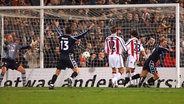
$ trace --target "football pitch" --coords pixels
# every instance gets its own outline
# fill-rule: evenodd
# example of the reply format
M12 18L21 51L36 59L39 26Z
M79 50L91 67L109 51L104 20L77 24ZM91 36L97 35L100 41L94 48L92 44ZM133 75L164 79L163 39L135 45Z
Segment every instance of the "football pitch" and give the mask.
M1 87L0 90L0 104L184 104L184 88L96 88L75 87L71 88L63 87L58 87L54 89L56 90L48 90L48 88L44 87L27 87L23 88L19 87Z

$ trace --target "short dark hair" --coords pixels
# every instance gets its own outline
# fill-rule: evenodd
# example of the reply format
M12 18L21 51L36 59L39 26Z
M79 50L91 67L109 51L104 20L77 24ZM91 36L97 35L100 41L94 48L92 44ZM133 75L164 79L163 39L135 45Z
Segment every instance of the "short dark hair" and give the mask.
M132 30L130 34L131 35L135 37L139 36L138 35L138 32L136 30Z
M73 27L72 26L68 26L68 28L67 26L65 30L66 34L72 34L73 32Z
M115 26L114 26L110 28L111 33L116 33L116 31L117 31Z

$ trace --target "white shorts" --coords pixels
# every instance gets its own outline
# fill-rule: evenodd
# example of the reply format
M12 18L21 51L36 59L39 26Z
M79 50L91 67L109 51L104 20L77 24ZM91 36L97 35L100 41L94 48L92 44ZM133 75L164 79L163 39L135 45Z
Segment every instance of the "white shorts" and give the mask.
M124 67L124 64L122 56L118 54L111 54L113 55L109 55L109 66L113 68L120 68Z
M130 54L127 58L126 65L126 67L131 68L136 68L136 59L132 56Z

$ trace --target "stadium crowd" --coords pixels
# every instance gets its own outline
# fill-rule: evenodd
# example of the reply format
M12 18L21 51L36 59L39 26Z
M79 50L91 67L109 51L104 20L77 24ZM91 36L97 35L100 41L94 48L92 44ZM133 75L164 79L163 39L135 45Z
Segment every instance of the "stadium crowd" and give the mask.
M109 19L99 20L94 17L94 19L90 21L88 20L75 20L63 19L48 15L45 15L44 32L44 47L43 51L44 55L44 68L51 68L56 67L56 65L59 54L58 38L56 30L54 28L53 21L58 20L63 31L66 26L70 24L75 28L74 34L78 34L78 30L79 31L86 27L92 22L96 24L94 29L86 36L80 40L77 41L75 47L75 59L80 67L107 67L108 65L107 57L103 50L104 50L104 38L110 34L109 27L113 25L117 26L119 29L118 35L122 37L126 41L128 40L131 29L134 28L138 30L139 34L139 38L145 48L147 55L149 56L154 47L158 45L160 39L165 38L169 41L169 47L175 48L175 15L172 13L167 14L157 13L153 12L146 8L141 10L139 10L135 9L127 10L124 9L120 11L117 11L123 13L117 17L117 19ZM26 18L12 17L8 17L4 19L4 33L6 34L11 32L15 37L16 42L23 44L29 44L33 41L40 41L40 18ZM162 3L179 3L182 8L183 4L182 0L45 0L44 3L49 6L60 5L100 5L123 4L129 4ZM34 48L29 50L21 51L19 56L17 56L18 60L22 60L22 64L26 67L36 68L40 67L40 46L39 44ZM1 0L0 3L1 6L25 6L40 5L39 0ZM166 53L166 57L160 59L157 66L163 67L171 67L175 66L175 53L173 52L171 53ZM180 44L180 49L181 59L183 59L184 55L184 29L180 28L181 39ZM113 10L107 13L101 14L104 18L114 18L113 15L117 10ZM91 57L86 59L80 55L86 51L90 52ZM184 27L184 14L181 14L180 19L180 27ZM90 14L90 10L86 9L77 11L76 15L78 15L85 12ZM140 58L138 65L142 66L144 62L144 58ZM184 66L184 60L181 61L181 66ZM51 11L54 12L59 12L63 13L63 11ZM48 10L47 12L52 12Z
M149 4L166 3L180 3L180 6L183 7L184 7L184 1L182 0L44 0L44 5L47 6L64 5L103 5L120 4ZM40 4L40 0L0 0L0 6L39 6Z

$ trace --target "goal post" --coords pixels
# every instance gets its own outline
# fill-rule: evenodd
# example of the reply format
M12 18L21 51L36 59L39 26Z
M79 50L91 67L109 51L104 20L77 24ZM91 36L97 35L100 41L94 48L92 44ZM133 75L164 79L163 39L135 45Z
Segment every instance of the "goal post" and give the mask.
M86 50L91 50L86 48L89 42L93 45L98 43L100 47L100 42L104 40L105 37L109 35L109 26L116 25L119 29L119 35L125 39L125 42L128 38L130 30L134 28L138 30L140 36L146 38L146 42L145 44L153 38L157 43L161 36L168 36L170 40L171 47L175 47L176 51L173 56L175 58L175 62L173 67L175 67L177 72L177 88L181 87L180 58L180 9L179 4L139 4L135 5L86 5L58 6L22 6L14 7L12 6L8 7L4 7L4 6L0 8L1 24L1 34L2 38L1 43L1 47L3 44L4 38L9 28L17 36L22 43L24 38L26 42L27 37L31 38L25 34L35 34L35 39L39 39L39 55L38 59L40 64L36 68L53 68L56 62L56 58L51 56L53 55L57 56L56 51L58 50L52 47L57 47L57 36L56 31L53 27L53 23L55 20L59 21L64 33L64 29L67 25L71 25L75 27L75 33L79 33L85 29L91 22L97 21L96 25L93 29L89 34L94 37L85 36L81 41L83 48L77 50L79 56L78 57L79 66L91 67L92 64L90 62L90 66L87 65L86 60L81 58L81 54ZM167 18L167 20L172 27L170 31L168 28L159 27L162 21L156 22L157 14L161 19ZM141 21L136 23L136 14ZM161 63L163 67L169 67L162 63ZM90 49L95 51L97 55L98 54L95 49ZM18 22L20 26L16 27ZM129 18L133 18L130 22ZM7 26L5 22L9 23ZM98 45L94 48L97 49ZM155 47L154 45L150 50ZM21 28L22 25L25 28ZM19 36L20 33L23 36ZM99 41L93 41L95 40L101 40ZM95 65L99 65L97 62ZM149 48L149 45L146 47Z
M180 40L180 24L179 26L180 22L180 12L179 3L176 7L176 63L177 77L177 87L180 88L181 86L181 80L180 65L180 42L179 44Z

